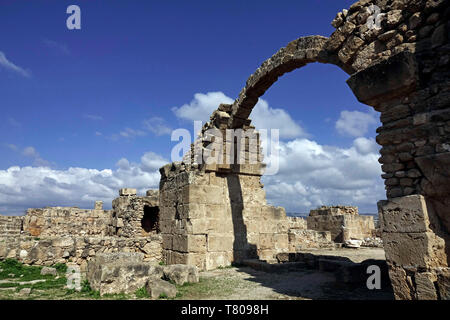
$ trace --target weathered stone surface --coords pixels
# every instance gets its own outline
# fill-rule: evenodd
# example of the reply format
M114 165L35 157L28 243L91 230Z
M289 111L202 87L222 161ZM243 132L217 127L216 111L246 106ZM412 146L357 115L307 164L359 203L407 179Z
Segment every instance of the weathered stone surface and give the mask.
M164 279L172 281L179 285L182 285L186 283L195 283L199 282L199 278L198 267L194 266L179 264L174 265L164 266L163 273Z
M57 270L55 268L47 267L43 267L40 274L43 275L51 275L56 276L57 274Z
M142 254L122 253L116 253L114 254L100 254L88 262L87 269L87 278L92 288L99 291L101 295L105 294L120 293L133 293L138 289L144 287L149 279L160 279L163 275L163 267L144 262Z
M406 197L394 198L388 201L382 201L378 202L380 227L385 232L418 233L432 231L429 227L430 222L428 212L428 207L424 197L420 195L411 195Z
M177 291L176 287L172 284L166 281L159 279L150 279L146 284L146 288L147 292L151 298L155 299L162 298L172 298L176 297Z

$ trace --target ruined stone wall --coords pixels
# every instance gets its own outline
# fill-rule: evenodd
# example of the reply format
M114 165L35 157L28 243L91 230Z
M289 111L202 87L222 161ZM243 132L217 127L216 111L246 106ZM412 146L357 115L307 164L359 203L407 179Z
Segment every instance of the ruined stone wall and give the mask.
M111 210L99 210L81 209L74 207L50 207L39 209L28 209L26 214L23 218L23 233L27 235L42 237L47 236L88 235L92 236L94 235L103 236L107 234L107 229L110 222L111 214Z
M307 229L307 222L305 218L299 217L292 217L288 216L287 218L288 224L288 229L300 229L302 230Z
M289 248L289 252L294 253L302 249L334 248L334 243L332 240L330 231L321 231L301 229L290 229L288 233Z
M333 215L358 215L358 208L354 206L322 206L317 209L315 209L311 210L309 216L328 215L326 216Z
M88 261L99 253L124 252L140 252L144 254L144 260L157 263L161 261L161 237L158 235L152 235L144 238L105 237L71 236L65 236L47 237L39 238L26 236L16 237L0 237L0 259L13 258L26 264L35 265L53 265L56 263L76 263L81 267L81 271L84 272Z
M382 145L380 161L382 167L388 201L379 202L379 212L383 219L382 236L395 295L399 299L449 299L449 289L450 281L448 268L450 253L450 216L448 208L450 201L449 176L450 150L448 143L450 139L450 57L449 32L450 1L413 0L409 1L374 1L379 5L384 16L381 23L382 29L363 32L368 1L361 1L352 6L349 11L341 14L342 22L338 15L334 23L339 28L330 38L330 43L341 38L340 34L347 30L348 40L337 52L343 58L346 46L351 47L350 39L361 38L365 42L352 54L351 63L356 71L347 82L360 102L373 106L381 114L382 127L378 128L377 142ZM418 211L422 217L427 216L431 223L425 228L410 227L417 217ZM370 42L363 37L365 33L372 34Z
M0 237L4 237L11 236L11 237L20 235L22 230L23 218L22 216L6 216L0 215Z
M266 204L265 193L260 182L260 175L252 175L194 169L179 163L174 163L161 168L160 201L160 223L163 240L163 252L166 263L171 264L179 263L195 265L201 269L212 269L250 258L258 258L268 260L274 260L274 255L279 252L286 252L288 248L288 222L284 209L271 207Z
M159 226L156 224L152 230L145 230L143 227L143 220L146 206L150 208L154 208L159 212L159 194L158 190L148 190L146 196L137 196L136 189L119 189L119 197L113 200L112 205L112 211L110 225L108 229L108 235L112 236L114 235L131 238L134 237L143 237L159 233Z
M346 240L355 239L362 240L366 238L371 238L376 236L376 232L373 217L371 216L362 216L357 214L357 207L340 207L322 207L315 210L311 210L310 214L307 218L307 226L309 230L324 231L329 231L331 234L331 238L334 242L341 243L345 242Z

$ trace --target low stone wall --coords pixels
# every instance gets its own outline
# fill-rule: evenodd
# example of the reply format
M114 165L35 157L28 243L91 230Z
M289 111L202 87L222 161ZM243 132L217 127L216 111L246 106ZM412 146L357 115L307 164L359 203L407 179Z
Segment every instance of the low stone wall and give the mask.
M309 215L312 216L327 215L325 216L334 215L358 215L358 207L352 206L322 206L317 209L311 210Z
M335 242L342 243L347 240L354 239L362 240L366 238L371 238L376 236L376 231L373 218L372 216L362 216L354 213L338 215L336 212L324 211L330 214L317 214L317 210L312 210L313 215L307 216L307 225L308 229L319 231L330 231L331 235L331 239Z
M287 218L288 224L288 228L291 229L299 229L303 230L307 229L307 222L305 218L299 217L292 217L288 216Z
M289 242L289 252L296 252L301 249L312 248L329 248L334 247L334 243L331 239L331 233L328 231L319 232L321 231L298 229L290 229L288 234Z
M81 209L74 207L49 207L40 209L28 209L26 216L23 217L23 230L25 235L46 237L51 236L95 236L105 236L107 233L107 228L110 223L111 210Z
M0 215L0 237L5 236L15 236L20 235L22 230L23 216L4 216Z
M27 236L13 237L4 237L0 238L0 259L12 258L29 265L53 265L57 263L75 263L79 265L82 272L85 272L87 262L99 253L128 252L140 252L144 254L144 261L161 262L161 238L158 234L147 237L133 238L133 239L122 237L87 237L79 236L51 237L39 238Z

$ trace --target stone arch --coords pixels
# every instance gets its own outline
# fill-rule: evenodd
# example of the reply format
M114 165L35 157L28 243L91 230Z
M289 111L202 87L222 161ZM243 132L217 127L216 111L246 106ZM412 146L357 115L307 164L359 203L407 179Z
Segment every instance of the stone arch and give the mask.
M336 55L331 53L325 48L329 38L321 36L309 36L299 38L289 43L286 47L282 48L270 58L264 62L248 79L245 86L241 91L238 97L231 106L231 113L228 125L231 128L239 128L248 122L248 118L259 97L261 96L284 74L303 67L310 63L318 62L323 63L328 63L336 65L350 75L353 70L341 62Z
M213 113L181 163L174 163L161 168L161 216L165 222L162 226L164 255L167 263L192 263L206 269L229 263L238 256L248 256L248 251L256 252L260 259L285 248L283 219L284 208L274 208L266 204L263 187L260 183L261 170L247 166L209 165L196 163L194 147L199 146L201 150L212 144L226 145L229 141L222 136L208 133L208 129L224 130L233 129L253 130L249 116L258 99L282 75L312 62L329 63L336 65L350 75L347 83L359 101L380 112L382 125L377 131L377 142L381 145L380 158L387 199L378 203L382 233L391 282L397 299L450 299L450 215L448 209L450 202L450 144L450 81L449 30L450 2L443 0L361 0L338 14L331 24L336 29L330 37L314 36L300 38L291 42L266 61L248 79L245 86L233 104L222 104ZM366 22L373 17L373 4L380 8L380 25L373 29ZM246 235L239 244L233 235L238 233ZM254 218L250 224L244 223L247 216ZM173 221L174 212L184 212ZM259 215L265 220L264 225L258 223ZM255 200L260 202L261 206L255 206ZM227 233L229 228L234 234Z

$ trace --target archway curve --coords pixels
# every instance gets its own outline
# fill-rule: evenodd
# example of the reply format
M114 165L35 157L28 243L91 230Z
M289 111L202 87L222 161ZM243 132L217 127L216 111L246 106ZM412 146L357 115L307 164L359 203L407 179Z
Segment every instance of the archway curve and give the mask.
M263 62L261 66L249 77L244 88L240 92L239 96L229 108L231 113L228 122L228 128L239 128L249 122L248 117L261 96L284 74L303 67L308 64L316 62L334 64L348 74L352 74L354 70L341 62L335 52L330 52L326 49L329 38L321 36L308 36L299 38L291 42L285 47L282 48L270 58Z

